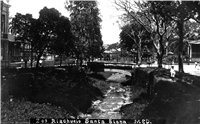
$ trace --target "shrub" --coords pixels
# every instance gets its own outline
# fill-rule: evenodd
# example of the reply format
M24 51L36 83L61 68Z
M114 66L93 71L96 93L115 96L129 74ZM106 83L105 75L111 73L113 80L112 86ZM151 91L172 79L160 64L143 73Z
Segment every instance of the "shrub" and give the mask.
M14 123L19 122L17 123L28 122L25 124L28 124L30 118L69 118L69 113L65 110L63 108L54 106L50 104L44 104L32 103L28 101L24 100L19 100L15 99L11 102L6 101L8 102L2 102L1 107L1 122L4 123Z
M97 99L97 97L103 97L103 96L100 90L92 85L93 84L91 80L90 80L84 70L80 70L73 68L74 69L63 71L65 70L59 70L55 68L41 68L37 69L28 69L16 70L12 72L7 73L3 72L4 77L5 75L5 80L2 81L3 87L6 88L2 90L3 94L3 101L10 100L5 98L7 98L7 96L11 96L14 98L21 99L25 99L35 103L50 103L54 105L61 106L75 115L80 111L85 112L88 108L93 100ZM9 92L5 91L9 90Z

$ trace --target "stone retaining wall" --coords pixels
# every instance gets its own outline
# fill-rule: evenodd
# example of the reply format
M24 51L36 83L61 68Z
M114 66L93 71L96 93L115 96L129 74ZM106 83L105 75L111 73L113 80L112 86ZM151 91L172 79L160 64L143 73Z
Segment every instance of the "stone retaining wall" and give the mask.
M147 94L150 97L148 98L152 98L154 95L154 86L157 82L158 80L156 79L158 79L156 75L155 76L155 71L158 69L152 68L136 68L132 73L132 79L131 77L132 83L132 85L137 86L138 86L145 89Z

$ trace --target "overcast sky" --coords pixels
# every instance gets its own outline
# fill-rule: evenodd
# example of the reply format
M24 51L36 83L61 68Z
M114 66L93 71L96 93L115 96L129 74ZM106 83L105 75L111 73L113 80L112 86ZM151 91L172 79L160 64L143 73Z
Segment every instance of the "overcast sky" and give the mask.
M99 4L98 6L100 10L102 21L101 26L102 24L102 30L101 28L102 35L102 39L104 43L105 44L109 44L119 42L119 36L120 30L117 23L116 22L120 13L113 7L111 2L108 0L98 0ZM68 16L68 12L67 11L64 7L64 4L65 0L9 0L9 4L11 5L10 10L10 16L13 17L14 17L17 12L23 14L29 13L33 15L34 18L38 18L39 16L39 11L45 6L49 7L47 8L51 8L53 7L57 9L62 15L67 16ZM6 0L3 1L6 2Z

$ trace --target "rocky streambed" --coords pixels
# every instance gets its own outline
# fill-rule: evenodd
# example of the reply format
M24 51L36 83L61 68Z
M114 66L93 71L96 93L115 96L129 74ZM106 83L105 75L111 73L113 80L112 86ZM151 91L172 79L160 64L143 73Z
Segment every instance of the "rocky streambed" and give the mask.
M110 119L108 118L117 119L121 119L123 113L121 113L119 112L121 107L128 104L129 104L133 103L130 101L131 91L129 86L122 86L121 83L127 80L126 78L126 74L122 73L116 73L112 75L106 80L106 81L110 87L104 95L105 96L103 100L99 100L93 101L93 103L90 109L94 110L91 112L93 113L87 114L79 113L81 114L77 117L80 118L99 119Z

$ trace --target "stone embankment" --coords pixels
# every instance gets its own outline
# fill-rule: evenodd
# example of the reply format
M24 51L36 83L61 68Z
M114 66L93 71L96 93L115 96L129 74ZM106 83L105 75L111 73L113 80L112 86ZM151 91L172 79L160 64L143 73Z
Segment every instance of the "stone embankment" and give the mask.
M200 106L200 77L192 75L186 73L182 73L176 72L175 78L173 80L170 76L170 72L169 69L147 68L136 68L132 76L132 80L131 82L133 87L139 87L143 89L144 93L140 95L138 99L132 99L133 103L126 108L123 112L127 116L122 118L131 119L135 118L134 114L131 115L131 111L136 107L136 103L138 103L138 106L141 105L142 101L146 101L147 103L139 116L137 116L137 119L141 119L145 118L153 120L157 122L168 124L199 124L200 122L199 110Z

